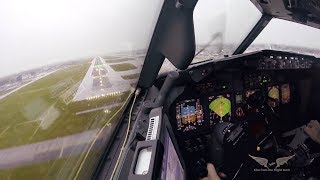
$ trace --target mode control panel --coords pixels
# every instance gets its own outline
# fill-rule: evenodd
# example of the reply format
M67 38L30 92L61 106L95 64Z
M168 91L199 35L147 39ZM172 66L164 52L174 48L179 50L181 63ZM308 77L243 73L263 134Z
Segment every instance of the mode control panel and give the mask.
M265 56L259 60L258 69L262 70L266 70L285 69L307 69L312 67L314 61L308 57L299 56L291 55L271 55L269 56Z

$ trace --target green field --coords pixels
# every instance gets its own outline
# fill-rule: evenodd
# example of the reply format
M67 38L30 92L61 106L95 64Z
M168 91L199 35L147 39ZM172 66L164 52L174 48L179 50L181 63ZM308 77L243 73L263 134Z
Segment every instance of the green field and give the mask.
M106 58L105 62L108 63L118 63L127 61L136 60L133 58L118 58L116 59Z
M137 74L132 74L120 76L124 79L127 80L131 79L135 79L139 78L140 74L141 73L135 73Z
M59 97L53 97L52 94L51 87L60 82L62 82L67 78L71 79L75 82L81 81L89 66L90 65L86 64L60 70L33 83L13 93L0 101L1 124L0 135L0 148L3 148L21 145L25 144L54 138L71 134L85 130L88 126L88 121L86 117L77 117L72 113L70 113L66 105L61 100ZM55 118L54 122L46 129L39 128L39 124L38 117L50 107L54 108L56 112L59 112L59 116ZM72 84L70 84L61 90L66 90L72 86Z
M1 124L0 129L0 150L2 149L49 140L82 132L87 130L100 128L112 117L114 117L110 123L120 118L121 112L116 114L120 107L113 107L107 114L103 110L99 110L80 115L76 115L77 110L82 109L84 105L91 108L99 104L112 104L112 98L98 101L86 101L75 103L66 104L63 98L71 88L77 89L77 86L84 76L89 68L90 64L83 64L60 70L32 83L25 87L18 90L0 101L0 120ZM68 158L64 157L55 160L9 169L0 169L0 179L63 179L72 177L83 158L86 151L85 149L81 154L74 154ZM92 151L86 161L91 163L84 163L84 169L89 169L94 167L98 160L101 152L96 152ZM125 100L131 92L127 92L116 98L121 98ZM82 172L81 176L85 177L86 172Z
M110 65L112 69L114 69L116 71L126 71L136 69L137 67L130 63L121 63L123 64L118 64Z
M83 156L79 155L77 156L72 156L54 160L39 163L31 165L23 166L15 168L9 169L0 170L0 179L12 179L16 180L27 179L43 179L47 180L68 179L73 179L76 172L79 167L81 160ZM92 175L93 171L89 171L95 168L97 162L101 156L101 152L94 151L88 156L88 160L84 167L81 167L86 171L82 171L78 179L89 179Z
M68 172L72 171L71 167L65 166L73 161L74 165L79 157L70 157L68 158L64 158L40 163L28 166L24 166L12 169L10 169L0 170L0 175L1 179L35 179L39 178L44 179L57 179L57 177L61 177L66 176Z
M15 89L10 89L5 91L0 92L0 96L4 95L12 91L13 90Z
M102 56L102 58L107 59L116 59L121 57L115 56Z

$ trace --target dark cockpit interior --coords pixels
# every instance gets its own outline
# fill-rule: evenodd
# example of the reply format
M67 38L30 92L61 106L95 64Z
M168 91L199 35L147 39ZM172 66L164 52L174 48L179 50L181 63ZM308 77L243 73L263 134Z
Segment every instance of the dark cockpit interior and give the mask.
M305 138L301 127L313 119L319 119L319 113L315 110L320 108L320 102L316 101L319 90L319 65L315 57L285 52L265 50L245 55L224 59L220 61L207 62L195 65L191 68L180 72L170 93L177 96L168 107L168 115L189 175L192 179L196 179L206 174L205 163L209 162L214 163L217 169L231 179L235 176L245 179L252 177L264 179L269 179L275 174L258 171L262 166L250 157L264 157L270 161L265 168L274 170L277 165L284 171L275 175L279 179L288 179L288 173L292 177L304 175L309 177L319 175L318 169L320 161L314 157L319 150L319 145L309 139ZM272 164L277 158L294 156L287 164L281 165L276 163ZM160 89L164 79L159 79L157 83ZM304 172L300 171L303 166Z

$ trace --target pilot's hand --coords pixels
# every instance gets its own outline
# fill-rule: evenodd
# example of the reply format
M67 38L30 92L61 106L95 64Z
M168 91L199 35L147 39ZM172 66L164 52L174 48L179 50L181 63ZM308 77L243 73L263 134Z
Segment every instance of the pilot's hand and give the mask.
M213 164L209 163L207 164L208 176L201 179L202 180L220 180L220 177L219 177Z
M307 125L304 130L306 133L307 134L309 135L311 139L320 144L320 123L316 120L311 120Z

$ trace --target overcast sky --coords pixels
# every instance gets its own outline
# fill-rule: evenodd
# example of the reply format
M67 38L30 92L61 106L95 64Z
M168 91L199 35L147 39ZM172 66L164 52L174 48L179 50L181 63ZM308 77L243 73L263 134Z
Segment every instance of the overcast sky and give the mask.
M116 51L128 51L134 49L138 49L147 48L163 1L161 0L56 0L0 0L0 76L2 76L55 62L63 61L67 59L105 54Z
M0 77L6 75L52 63L77 58L106 54L118 51L126 51L147 48L154 28L163 0L39 0L0 0ZM249 0L199 0L195 12L194 18L197 43L205 45L215 33L221 33L216 42L221 43L240 43L261 16ZM320 30L290 23L273 20L255 43L279 43L320 48Z
M207 44L210 40L212 35L219 32L223 32L221 37L216 39L213 43L229 43L240 44L242 41L254 26L261 16L261 14L255 6L251 2L250 0L199 0L194 13L194 19L196 38L200 44ZM314 48L320 48L320 30L315 28L291 22L277 19L273 19L257 38L253 43L256 44L267 43L281 44Z

